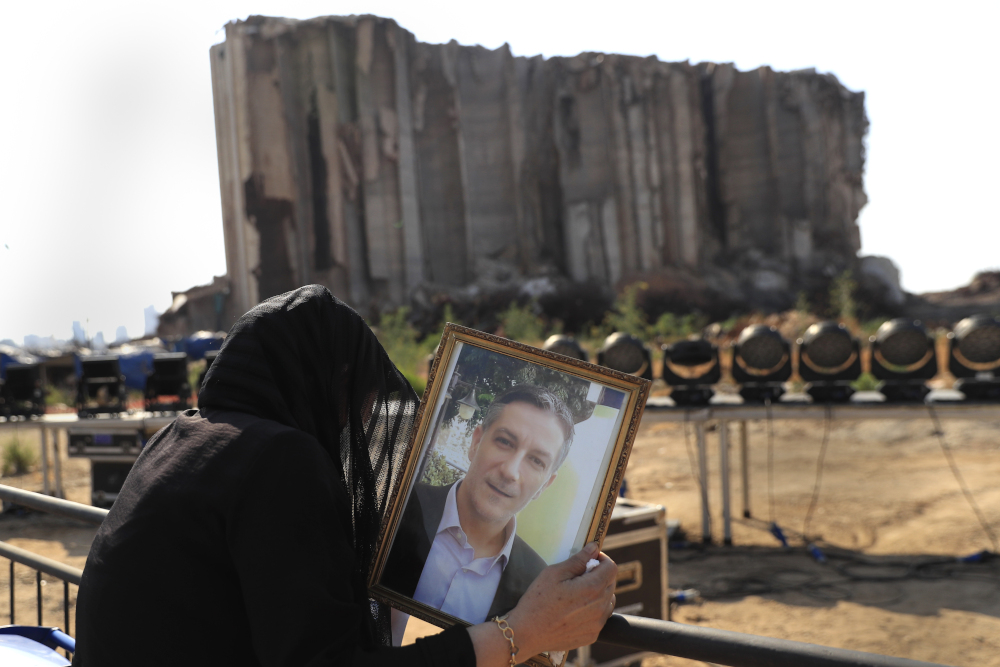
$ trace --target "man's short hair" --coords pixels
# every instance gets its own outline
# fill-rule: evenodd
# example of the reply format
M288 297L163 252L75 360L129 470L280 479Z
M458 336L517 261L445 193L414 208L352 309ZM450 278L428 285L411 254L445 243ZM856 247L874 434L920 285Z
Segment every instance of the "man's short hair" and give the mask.
M483 432L487 431L494 422L498 419L506 405L516 402L526 403L551 414L556 418L564 435L564 439L555 461L552 472L556 471L567 457L575 434L573 417L572 413L564 401L552 391L544 387L527 384L513 386L497 395L488 407L482 422Z

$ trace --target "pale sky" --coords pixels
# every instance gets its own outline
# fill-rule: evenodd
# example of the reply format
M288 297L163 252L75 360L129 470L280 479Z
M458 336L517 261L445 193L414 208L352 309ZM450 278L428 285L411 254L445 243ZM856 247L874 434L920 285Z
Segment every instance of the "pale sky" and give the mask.
M13 2L5 7L0 53L4 88L0 110L0 337L20 342L26 333L69 339L74 319L111 341L119 324L140 336L146 305L164 311L172 295L225 273L208 48L222 39L224 23L253 14L307 18L328 14L370 13L393 18L424 42L456 41L495 48L508 41L515 55L571 55L587 50L659 57L662 61L731 62L744 71L766 64L779 71L810 67L835 74L848 89L865 91L870 127L865 182L870 204L861 213L862 254L888 255L901 267L903 288L917 293L965 285L976 271L1000 266L1000 220L992 193L1000 180L996 26L1000 24L1000 2L917 3L913 2L616 2L347 0L340 2L202 0L198 2Z

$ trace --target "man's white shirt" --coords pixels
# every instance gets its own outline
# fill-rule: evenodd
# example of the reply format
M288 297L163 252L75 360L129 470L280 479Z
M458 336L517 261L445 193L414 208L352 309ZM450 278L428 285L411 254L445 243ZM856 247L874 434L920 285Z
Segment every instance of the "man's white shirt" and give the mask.
M511 518L507 540L501 553L490 557L474 558L475 550L469 545L466 534L460 525L456 497L459 482L453 485L447 495L442 516L414 594L414 599L474 624L485 621L508 560L516 532L516 518ZM409 615L393 610L392 626L394 646L400 644Z
M516 531L516 518L512 518L506 542L500 553L489 557L475 558L475 550L468 542L466 534L460 525L456 494L460 481L449 490L440 522L414 594L414 599L474 624L485 620L493 601L503 570L508 562Z

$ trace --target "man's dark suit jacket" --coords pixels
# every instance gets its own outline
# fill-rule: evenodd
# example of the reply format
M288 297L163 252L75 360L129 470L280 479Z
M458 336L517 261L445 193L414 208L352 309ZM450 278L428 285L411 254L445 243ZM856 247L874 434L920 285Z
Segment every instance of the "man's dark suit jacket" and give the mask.
M437 487L418 483L412 492L387 561L380 583L395 591L412 598L442 517L445 504L451 486ZM546 566L545 561L516 534L508 560L486 619L507 613L513 608L532 582Z

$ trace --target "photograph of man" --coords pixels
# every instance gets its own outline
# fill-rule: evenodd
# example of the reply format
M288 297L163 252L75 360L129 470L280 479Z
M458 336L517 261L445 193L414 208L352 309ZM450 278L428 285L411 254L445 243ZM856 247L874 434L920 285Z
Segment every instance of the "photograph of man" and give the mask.
M557 395L542 386L519 384L497 395L487 409L481 424L474 429L468 452L470 464L466 476L451 485L436 487L418 482L411 493L380 581L391 589L473 624L510 611L547 563L517 535L516 515L552 483L568 453L574 436L574 421L571 411Z

